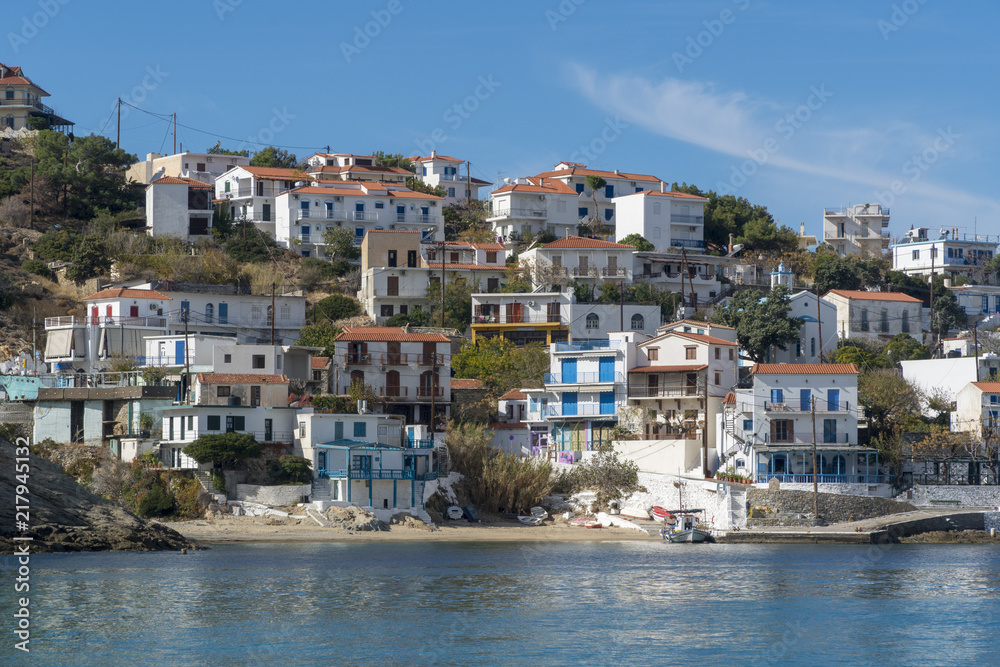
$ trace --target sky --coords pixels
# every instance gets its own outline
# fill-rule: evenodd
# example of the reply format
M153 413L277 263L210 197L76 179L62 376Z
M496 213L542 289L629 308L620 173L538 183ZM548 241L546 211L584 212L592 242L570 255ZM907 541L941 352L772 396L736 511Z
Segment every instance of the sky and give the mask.
M303 158L318 150L366 154L378 150L414 155L436 151L472 162L472 174L488 181L534 175L566 159L602 169L649 174L747 198L768 208L780 224L821 236L823 209L878 202L891 210L890 231L900 236L912 226L957 228L967 234L1000 235L1000 197L995 186L1000 127L997 122L1000 3L930 0L604 2L597 0L509 0L503 3L400 0L276 3L253 0L209 0L151 3L69 0L7 0L0 63L23 66L25 74L52 95L45 101L76 124L76 134L100 133L116 138L116 99L155 114L177 114L177 142L186 150L203 151L214 145L255 150L273 143ZM137 156L173 150L170 122L126 106L121 118L121 146Z

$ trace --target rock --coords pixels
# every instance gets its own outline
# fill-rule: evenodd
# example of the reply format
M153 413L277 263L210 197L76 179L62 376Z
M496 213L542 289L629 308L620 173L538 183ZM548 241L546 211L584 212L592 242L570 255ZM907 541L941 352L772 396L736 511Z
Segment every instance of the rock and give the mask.
M160 524L143 520L111 501L95 495L64 474L58 465L40 457L29 455L28 488L28 530L16 530L15 508L14 500L19 482L15 477L15 447L8 441L0 436L0 497L11 499L0 506L0 548L6 553L12 553L15 545L14 537L31 536L30 552L92 551L137 551L194 549L195 545L175 531Z

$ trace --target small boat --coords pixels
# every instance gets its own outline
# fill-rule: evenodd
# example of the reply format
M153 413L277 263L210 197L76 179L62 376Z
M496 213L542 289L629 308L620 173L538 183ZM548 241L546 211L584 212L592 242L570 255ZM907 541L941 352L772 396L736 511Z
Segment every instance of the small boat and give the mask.
M661 506L654 506L652 509L652 514L653 518L657 521L674 520L675 518L673 514L665 508Z
M640 508L632 507L626 507L621 510L620 516L631 519L650 520L650 513Z
M528 516L520 515L516 517L518 521L526 525L536 526L542 524L542 519L534 516Z
M589 516L574 517L570 522L573 526L587 527L600 526L600 523L595 517Z
M535 506L530 509L531 516L544 520L549 516L547 511L543 508L539 506Z
M697 543L704 542L710 537L710 533L697 527L697 517L693 514L688 513L677 516L677 522L671 527L665 526L661 529L660 533L664 540L671 542L678 542Z
M448 519L453 520L458 520L463 519L464 513L461 507L454 505L447 508L446 514Z

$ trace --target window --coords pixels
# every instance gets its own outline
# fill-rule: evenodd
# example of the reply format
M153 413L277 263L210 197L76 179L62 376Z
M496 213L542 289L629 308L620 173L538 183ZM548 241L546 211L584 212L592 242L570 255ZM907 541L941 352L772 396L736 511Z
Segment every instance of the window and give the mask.
M486 251L486 262L492 264L497 263L497 251Z
M714 351L714 358L718 361L721 357L721 348L715 346Z
M455 188L453 187L449 187L447 193L448 191L448 197L454 198L455 196Z
M393 305L386 305L384 304L380 306L380 317L392 317L394 313L393 314L394 309Z
M322 371L320 370L313 370L312 374L312 378L314 382L318 382L322 380Z
M298 421L299 438L306 438L306 421Z
M589 211L588 207L579 207L578 210L578 217L583 218L588 217Z
M353 430L354 434L354 437L366 437L366 422L361 421L357 422L354 422L354 426Z
M615 210L611 208L607 208L604 212L604 216L606 221L610 221L613 217L614 211Z
M218 306L218 319L220 324L228 324L228 304L224 303L220 303Z
M205 311L205 319L206 323L212 323L214 318L214 305L210 303L206 304Z
M661 206L660 202L654 202L653 205L653 209L652 211L654 215L660 215L661 213Z
M796 339L796 345L795 356L798 357L802 356L802 340L800 339Z
M869 331L868 313L867 309L863 309L861 312L860 330L864 332Z
M218 385L217 388L217 397L229 397L231 394L231 390L230 386L226 386Z
M291 320L291 308L290 304L281 304L279 307L279 318L282 320Z
M697 348L693 346L689 347L685 347L685 359L690 360L695 360L697 357Z
M264 369L266 365L265 359L265 355L252 355L252 369Z
M649 348L648 353L648 359L651 361L658 361L658 356L659 348Z
M386 296L399 296L399 278L395 276L387 276L386 291Z
M953 258L953 248L949 248L951 247L947 248L947 254L948 258Z
M918 250L913 250L912 253L912 260L919 260L920 251Z
M582 194L584 191L584 184L582 183L579 183L575 184L575 189L578 194Z
M174 417L170 417L168 420L168 440L174 440Z
M661 228L659 227L654 227L652 230L652 238L655 239L660 239L661 237Z
M886 309L881 310L881 320L880 324L881 328L881 332L885 333L889 331L888 313Z
M910 329L908 314L908 310L903 310L901 320L901 331L904 333L909 333Z
M784 403L783 394L783 389L771 389L771 403Z
M753 431L753 419L743 419L743 430L749 432Z
M407 267L417 267L417 251L413 250L409 250L407 253Z
M599 329L599 319L598 315L594 313L587 314L585 326L587 330L595 330Z
M422 167L422 176L427 176L427 167Z
M714 384L717 386L721 384L722 373L718 371L717 370L714 374Z
M735 360L735 351L730 346L729 351L729 360Z
M824 419L823 432L823 443L837 443L837 430L836 426L837 422L836 419Z
M376 201L374 205L375 210L376 209L384 209L384 202L380 201Z
M397 267L397 250L387 250L387 266L391 268L393 267Z
M614 186L612 185L606 185L605 188L605 197L610 199L614 197Z
M263 316L263 310L261 305L251 305L251 318L255 320L260 320Z
M566 212L566 204L565 200L558 200L556 206L556 210L558 213L562 213Z
M816 355L816 337L811 337L810 342L811 356L815 357Z
M644 320L643 316L639 314L634 314L631 319L631 330L640 330L644 329Z
M230 364L232 361L232 355L230 354L224 354L224 359L223 359L225 364Z
M221 428L221 417L218 415L207 415L207 421L206 428L210 431L219 431Z
M230 432L245 431L245 416L226 416L226 432Z
M773 442L789 442L793 441L794 435L794 422L791 420L773 420L771 423L771 438Z

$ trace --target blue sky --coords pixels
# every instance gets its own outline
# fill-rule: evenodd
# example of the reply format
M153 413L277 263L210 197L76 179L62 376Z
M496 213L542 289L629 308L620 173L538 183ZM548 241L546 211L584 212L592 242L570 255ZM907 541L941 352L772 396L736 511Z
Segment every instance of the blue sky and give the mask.
M19 66L53 96L47 102L76 123L76 132L115 135L114 104L118 96L152 112L178 114L178 141L187 149L202 151L218 141L230 147L275 143L302 157L329 144L333 151L425 153L430 149L473 161L473 174L486 179L532 175L570 158L598 168L646 173L734 193L766 206L783 224L820 234L823 207L880 202L892 208L891 231L900 235L912 225L1000 234L1000 197L996 192L998 48L995 34L1000 4L933 0L808 2L748 0L692 2L603 2L596 0L512 0L503 4L399 0L267 4L253 0L204 0L171 4L69 0L8 1L0 61ZM167 122L133 110L122 116L122 146L138 156L172 148Z

